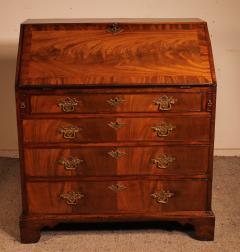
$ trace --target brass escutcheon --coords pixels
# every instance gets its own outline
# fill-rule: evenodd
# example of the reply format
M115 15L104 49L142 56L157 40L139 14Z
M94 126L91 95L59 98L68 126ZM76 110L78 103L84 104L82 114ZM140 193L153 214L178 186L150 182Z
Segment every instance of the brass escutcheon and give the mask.
M80 132L79 131L82 129L76 126L70 126L68 127L64 127L59 129L59 131L63 136L63 138L68 139L73 139L77 137L76 134Z
M116 159L118 159L126 155L126 153L124 152L122 152L118 150L115 151L113 150L107 153L112 157Z
M75 157L69 157L68 159L64 158L60 159L58 162L63 165L66 170L76 170L80 165L80 164L84 161L80 159Z
M75 110L75 106L77 106L79 102L77 99L77 98L66 97L66 98L61 99L58 103L57 105L61 108L63 112L73 112Z
M108 99L106 102L112 106L118 106L124 103L125 102L127 101L118 97L116 97L114 98Z
M111 33L114 34L118 33L123 31L123 30L118 23L113 23L109 25L106 30Z
M164 95L160 97L152 102L156 105L158 105L158 110L162 111L166 111L171 110L173 103L174 105L177 101L177 99L171 96L169 97L166 95Z
M154 159L152 159L153 164L156 164L157 168L162 169L167 169L165 168L169 167L170 163L172 163L175 159L174 157L165 155L164 153L162 156L161 154L161 156Z
M165 191L166 190L161 190L160 192L156 192L152 194L151 195L154 200L155 198L155 202L159 204L164 204L168 203L169 199L170 198L174 196L174 193L170 192L169 190Z
M108 123L108 127L109 126L112 128L116 129L116 130L121 128L126 125L126 123L122 123L117 121L116 122L112 122Z
M61 194L60 193L60 198L65 200L66 204L71 205L77 205L80 199L82 199L84 196L85 195L79 192L77 192L71 191L73 192L69 192Z
M159 125L151 127L154 132L156 132L158 137L164 137L169 136L169 135L173 130L174 129L177 127L175 126L164 122Z
M115 184L117 185L112 185L108 187L110 190L117 192L119 192L127 189L127 187L121 184Z

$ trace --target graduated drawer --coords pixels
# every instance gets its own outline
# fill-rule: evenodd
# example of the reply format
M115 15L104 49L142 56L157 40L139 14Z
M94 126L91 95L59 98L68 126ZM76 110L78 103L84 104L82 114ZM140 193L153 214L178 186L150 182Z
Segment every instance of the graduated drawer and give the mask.
M47 96L41 95L34 95L30 97L31 113L93 113L104 112L108 113L115 112L165 112L193 112L205 110L205 105L202 109L202 99L204 94L199 92L193 93L183 93L179 92L173 93L164 92L166 93L142 94L99 94L65 95L60 96L52 95Z
M113 180L111 181L90 181L46 182L27 182L26 186L27 190L28 205L29 213L58 214L81 213L91 214L98 213L139 212L160 212L183 211L200 211L206 209L207 182L200 180L180 180L170 181L148 180Z
M27 148L24 150L25 162L25 172L27 176L51 177L60 176L98 176L131 175L191 175L206 174L208 166L208 154L209 150L207 146L155 146L153 147L86 147L66 149L55 149Z
M133 118L125 117L119 118L115 117L107 118L90 118L68 119L31 119L23 120L23 137L25 143L38 143L83 142L107 142L130 141L209 141L210 135L210 117L206 116L165 116L163 117L137 117Z

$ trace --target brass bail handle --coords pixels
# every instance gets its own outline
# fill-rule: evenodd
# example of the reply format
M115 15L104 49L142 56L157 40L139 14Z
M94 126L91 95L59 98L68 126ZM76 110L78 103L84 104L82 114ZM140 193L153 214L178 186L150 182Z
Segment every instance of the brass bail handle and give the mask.
M163 123L160 124L156 126L151 127L154 132L156 132L158 137L165 137L169 136L171 132L175 129L176 129L176 126L174 125L163 122Z
M152 163L156 165L156 168L161 169L165 169L169 167L171 163L175 160L175 157L169 156L164 154L156 158L152 159Z
M59 164L63 165L65 170L75 170L80 167L80 165L83 161L83 160L76 157L69 157L68 159L64 158L63 158L58 161L59 163Z
M63 193L59 195L60 199L63 199L67 205L78 205L80 200L84 197L84 194L80 192L71 191L69 192Z
M155 201L157 204L164 204L168 203L169 199L170 198L174 196L175 194L171 192L168 190L161 190L161 191L153 193L152 195L151 193L151 196Z
M76 126L67 126L69 127L65 127L61 128L58 130L61 135L62 133L63 138L66 139L73 139L77 138L77 133L79 133L81 129L82 128L80 128Z
M57 104L61 109L64 112L68 113L73 112L75 111L75 107L79 104L79 102L77 98L65 97L67 98L63 98L59 100Z
M174 105L177 101L177 99L172 96L171 96L164 95L162 96L157 99L153 101L154 104L158 106L158 110L161 111L168 111L172 109L172 105Z

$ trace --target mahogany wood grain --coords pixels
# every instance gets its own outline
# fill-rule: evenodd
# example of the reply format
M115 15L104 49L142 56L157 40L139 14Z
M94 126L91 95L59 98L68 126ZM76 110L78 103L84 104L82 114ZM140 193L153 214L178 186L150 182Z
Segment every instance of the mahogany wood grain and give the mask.
M35 149L26 148L24 153L25 157L25 172L27 176L44 177L62 177L67 176L71 177L76 176L112 176L117 175L121 176L126 175L185 175L199 175L207 173L209 146L193 146L166 146L144 147L120 147L116 146L106 147L99 147L95 148L91 147L74 148L68 149L47 149L33 148ZM63 164L58 161L63 159L68 160L73 157L83 160L78 167L72 170L66 169ZM153 161L152 159L163 158L163 154L174 159L166 168L159 168ZM116 150L125 154L120 158L116 159L110 155L111 152Z
M206 205L206 199L205 195L207 190L207 185L206 181L196 180L169 181L125 180L115 181L97 182L93 181L71 182L27 182L27 191L29 206L29 213L34 214L45 214L84 213L88 214L93 213L130 212L134 213L139 212L159 212L182 211L200 211L205 209ZM65 200L60 198L60 195L71 191L83 193L84 197L78 201L77 205L70 205L66 204ZM174 194L166 204L157 203L151 195L162 190L168 190ZM112 185L116 185L118 184L127 187L122 191L116 192L108 188ZM199 200L195 200L196 196Z
M55 95L58 96L64 96L84 94L86 95L93 94L100 94L105 95L103 94L115 95L120 94L124 95L129 94L149 94L156 95L159 93L178 93L182 94L195 93L201 93L203 97L208 93L214 92L214 87L216 87L216 84L210 85L190 85L192 84L186 85L185 84L179 85L168 85L170 84L154 86L147 84L145 85L137 86L107 86L109 87L104 86L88 87L83 86L79 87L70 85L64 88L54 88L49 86L47 87L43 86L37 87L27 87L21 88L17 87L17 91L19 95L24 95L28 96L32 95L51 96Z
M45 113L49 114L54 113L68 113L70 112L64 112L62 108L59 105L60 102L65 100L69 98L72 99L76 99L78 103L70 113L100 113L106 112L110 113L123 112L154 112L158 113L175 112L196 112L202 110L202 93L173 93L163 92L165 93L147 94L96 94L88 95L84 94L80 95L48 96L31 96L30 99L31 113ZM172 97L175 101L168 110L162 110L156 102L163 96ZM110 101L114 102L114 100L120 100L119 104L113 105Z
M216 106L216 79L209 35L206 22L198 19L100 19L83 19L79 20L30 20L21 25L21 30L16 75L16 99L20 157L23 211L20 220L21 242L28 243L39 241L42 227L52 227L63 222L163 221L177 221L183 224L191 224L195 229L193 236L200 240L214 240L214 218L211 208L215 112ZM85 196L77 206L69 206L59 199L59 194L71 190L84 190ZM169 111L158 111L152 100L164 94L171 96L175 96L178 100ZM159 205L149 197L152 192L164 188L176 193L167 204ZM58 99L67 97L76 98L80 101L74 113L63 113L57 105ZM78 156L84 160L76 171L67 171L57 161L63 157ZM172 155L176 159L165 169L158 169L148 162L160 154ZM76 139L63 139L58 128L72 125L82 127ZM151 127L158 126L163 121L177 126L167 137L158 137ZM127 101L118 107L109 107L105 99L120 97ZM113 160L106 152L118 149L127 153L125 157ZM129 189L119 192L115 192L108 189L109 184L122 183ZM115 130L107 125L111 122L127 123L122 128ZM116 23L116 32L110 32Z
M47 227L52 228L60 223L87 223L85 222L93 223L100 222L111 223L115 222L116 225L121 222L125 222L130 223L135 226L135 222L142 222L140 223L149 222L170 221L178 221L181 225L189 224L195 227L195 231L190 233L191 236L199 240L212 241L214 238L214 231L215 219L214 215L212 211L180 211L176 212L156 212L124 213L94 214L86 215L88 214L71 214L45 215L22 215L20 218L21 240L22 243L30 243L37 242L40 238L40 232L43 227Z
M23 123L24 139L25 143L31 142L34 143L75 142L88 142L137 141L181 141L185 140L192 141L196 140L208 142L209 140L210 118L202 116L189 117L189 116L165 116L158 118L140 118L142 117L134 118L120 118L114 117L106 119L90 118L82 120L80 119L46 119L24 120ZM171 131L167 137L159 137L152 127L161 125L162 122L172 126L177 127ZM76 138L72 139L65 139L60 131L63 127L77 126L80 130L76 134ZM115 129L109 126L111 122L115 123L116 122L124 124L121 128Z
M55 86L78 85L98 85L115 84L120 85L152 84L156 85L165 84L211 84L216 82L212 77L209 56L209 40L205 33L205 23L189 23L168 25L159 23L160 24L136 24L120 23L120 32L113 34L107 30L113 24L76 24L23 24L24 35L22 50L22 56L20 61L21 69L18 79L19 86L38 86L51 85Z

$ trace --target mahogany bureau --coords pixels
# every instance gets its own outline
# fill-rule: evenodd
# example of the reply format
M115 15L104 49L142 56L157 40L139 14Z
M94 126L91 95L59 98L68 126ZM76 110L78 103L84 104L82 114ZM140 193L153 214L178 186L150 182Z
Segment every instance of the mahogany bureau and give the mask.
M28 20L21 25L16 81L16 98L21 169L23 211L20 219L21 241L25 243L37 242L40 237L40 230L44 227L53 227L59 223L75 222L176 221L182 224L191 224L194 229L194 236L200 240L214 240L214 215L211 209L211 200L216 84L213 60L210 41L206 22L198 19L80 19L78 20Z

